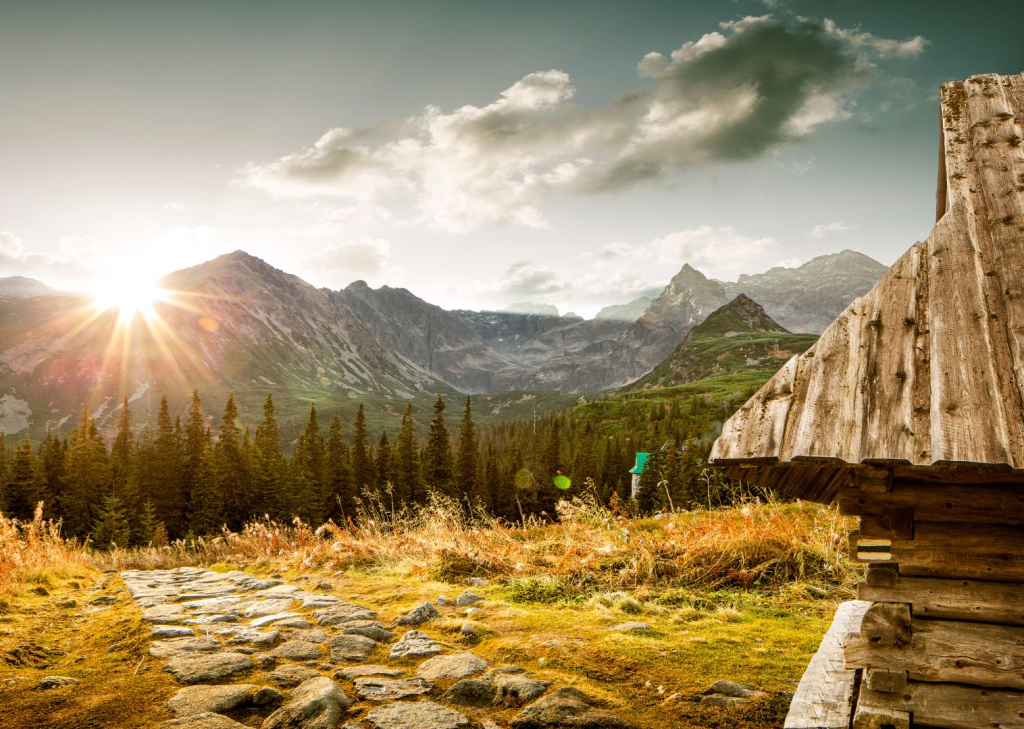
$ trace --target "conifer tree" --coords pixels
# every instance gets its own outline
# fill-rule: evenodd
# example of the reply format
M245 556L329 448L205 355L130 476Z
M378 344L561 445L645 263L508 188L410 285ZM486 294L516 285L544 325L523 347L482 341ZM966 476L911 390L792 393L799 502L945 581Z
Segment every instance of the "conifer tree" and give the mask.
M115 493L111 492L105 497L97 514L95 526L93 530L92 538L97 547L107 549L114 546L127 547L129 540L130 529L127 512L121 500Z
M506 518L509 505L506 501L506 490L502 481L500 466L493 442L489 442L487 447L482 469L481 486L480 490L483 495L484 506L494 514Z
M356 494L361 496L365 490L374 488L376 481L376 469L373 461L366 423L364 406L360 402L354 422L351 465L353 482Z
M458 447L455 465L455 481L457 495L471 503L483 501L483 494L477 483L478 473L477 463L478 457L478 448L476 428L472 418L472 407L471 398L467 396L463 419L461 423L458 438Z
M382 494L391 489L392 496L394 496L393 487L394 476L393 473L393 451L385 429L382 428L378 444L376 461L375 465L376 475L376 483L378 492Z
M131 418L128 399L124 398L120 415L118 421L117 432L110 451L110 463L112 490L125 502L132 476L134 448L135 444L131 428Z
M151 453L140 472L140 486L141 498L152 502L158 521L164 524L171 539L182 537L186 531L184 522L186 505L182 485L182 446L179 433L180 427L176 427L170 416L167 398L162 396L157 418Z
M223 497L217 482L212 453L212 435L206 425L198 392L194 390L184 437L182 471L182 489L188 505L187 524L188 530L200 535L217 533L225 522Z
M143 546L147 546L151 544L157 531L158 526L162 526L158 520L156 510L151 500L147 499L143 501L138 521L136 543Z
M253 462L252 471L253 479L251 489L252 511L258 515L267 515L275 519L285 519L288 505L284 497L285 469L284 460L280 450L279 437L272 394L268 393L263 407L264 418L257 427L253 443Z
M661 503L661 496L659 492L661 477L661 453L653 449L649 455L640 478L636 498L638 511L642 515L648 515L658 509Z
M325 446L318 420L315 405L311 404L309 419L299 438L292 464L293 476L292 515L298 516L307 524L319 524L322 520L322 507L325 497Z
M27 438L19 442L12 460L7 485L7 497L6 512L13 517L21 519L31 519L40 497L40 480L32 445L31 441Z
M6 511L7 497L7 486L10 457L5 430L0 428L0 512Z
M343 436L341 419L336 411L329 430L326 446L326 470L327 492L323 510L326 517L342 524L355 514L354 494L351 475L349 450Z
M452 485L453 475L453 469L450 439L443 413L446 407L442 397L439 393L433 407L434 415L429 427L428 438L424 454L424 478L428 489L435 490L450 496L455 496Z
M554 508L560 497L559 491L554 485L554 478L563 471L562 458L562 445L561 418L556 415L553 419L544 452L541 468L541 475L538 486L538 508L552 517L556 514Z
M424 503L424 495L421 477L418 448L416 441L415 426L411 400L403 416L397 439L396 448L395 491L396 499L403 503Z
M60 512L58 505L63 497L66 480L66 445L64 441L54 435L48 427L46 437L41 446L37 457L40 477L41 498L45 501L44 514L47 518L59 518L63 516Z
M101 503L110 492L110 474L107 450L93 419L89 415L87 410L83 410L79 425L73 432L67 455L67 484L61 509L64 519L64 531L70 536L83 538L90 533Z
M229 392L214 453L217 485L224 501L224 515L230 529L240 530L250 515L250 464L239 437L239 429L237 424L238 412L233 397L233 393Z

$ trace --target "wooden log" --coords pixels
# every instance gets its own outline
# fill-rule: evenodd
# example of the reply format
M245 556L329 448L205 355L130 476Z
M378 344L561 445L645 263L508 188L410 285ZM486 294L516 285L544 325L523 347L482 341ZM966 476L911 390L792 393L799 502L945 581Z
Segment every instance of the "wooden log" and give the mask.
M902 692L906 687L908 679L906 671L886 668L873 667L865 669L864 674L864 685L873 690L887 692Z
M890 470L882 468L878 468L866 465L862 465L855 470L853 481L853 487L863 492L874 493L884 493L890 491L892 487L892 474Z
M875 643L860 636L847 642L845 649L846 668L883 668L908 671L908 679L916 681L962 683L988 687L1024 690L1024 628L956 621L914 619L912 623L912 636L909 644L899 647Z
M1024 586L1015 583L902 576L890 569L894 565L871 565L868 570L866 583L858 585L858 599L876 602L907 603L911 605L913 615L919 618L934 618L1024 626Z
M940 483L895 479L891 491L869 493L854 487L841 488L838 495L839 509L842 514L857 516L880 516L887 510L908 508L913 510L917 520L938 522L951 521L988 524L1024 525L1024 482L991 484L969 483Z
M860 637L873 644L897 647L903 647L911 642L911 614L909 604L878 602L871 605L865 614L862 623Z
M905 711L912 714L915 725L924 725L946 729L977 729L982 726L997 729L1024 729L1024 693L1019 692L940 683L922 683L911 681L903 692L892 693L874 691L862 686L857 700L876 707Z
M859 701L854 716L852 725L853 729L910 729L910 714L904 710L871 706L864 701Z
M914 526L915 512L909 508L881 509L881 514L869 514L860 517L860 531L866 535L886 537L896 537L904 539L914 539Z
M850 638L859 634L863 616L870 604L860 601L848 601L840 605L830 627L802 677L790 706L784 725L786 729L848 729L850 725L856 672L844 666L843 646Z

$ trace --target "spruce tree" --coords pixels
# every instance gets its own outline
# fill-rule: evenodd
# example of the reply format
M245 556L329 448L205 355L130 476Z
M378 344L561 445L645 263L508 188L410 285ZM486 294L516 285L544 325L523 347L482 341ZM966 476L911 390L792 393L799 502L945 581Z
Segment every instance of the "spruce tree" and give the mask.
M539 480L537 496L539 510L553 517L555 513L554 507L561 496L554 484L555 477L563 471L562 454L562 441L561 420L560 416L555 416L552 421L541 465L541 476Z
M233 397L233 393L229 392L214 453L217 485L223 499L225 518L230 529L240 530L250 516L250 464L239 437L239 429L237 424L238 412Z
M107 549L115 546L123 548L128 545L130 530L127 513L121 499L112 491L105 497L97 514L96 521L93 531L92 538L97 547Z
M424 454L424 478L428 489L435 490L450 496L456 496L453 492L453 468L450 438L444 416L445 402L439 393L433 407L434 416L430 423L427 442Z
M110 492L110 473L107 450L93 419L89 415L87 410L83 410L79 425L73 432L67 454L67 481L61 511L64 517L64 531L69 536L84 538L90 533L102 502Z
M132 476L133 466L133 458L135 443L131 428L131 417L128 399L124 398L120 415L118 421L117 432L110 451L110 463L112 490L117 495L125 502Z
M152 446L152 452L140 472L141 478L140 495L143 500L150 500L155 510L157 521L164 524L170 538L175 539L183 536L186 530L184 522L186 505L182 485L182 445L179 430L171 419L167 398L162 396Z
M47 518L59 519L63 516L60 511L58 505L63 498L66 481L66 443L61 439L55 436L48 427L46 437L38 452L38 464L40 475L41 498L45 501L44 514Z
M662 501L660 492L661 470L661 453L651 450L640 477L636 500L638 512L642 515L649 515L658 509Z
M354 516L355 508L350 463L349 450L344 438L340 416L336 411L329 430L326 446L326 473L327 491L323 510L326 518L333 520L337 523L344 524L347 519Z
M198 392L194 390L184 437L182 471L182 487L188 505L187 530L200 535L217 533L225 522L223 496L218 485L213 461L212 446L212 435L206 425Z
M455 485L457 494L471 503L483 501L483 494L477 483L478 475L477 471L478 449L476 427L472 417L472 407L471 398L467 396L464 413L458 436L458 447L455 465Z
M298 516L307 524L319 524L322 520L322 507L325 497L325 446L318 420L315 405L311 404L309 418L305 427L301 433L292 462L293 489L292 494L292 515Z
M373 461L366 423L364 405L360 402L354 422L351 465L353 482L356 494L361 496L366 489L372 489L376 483L376 469Z
M418 447L416 441L415 426L411 400L403 416L396 444L395 494L397 500L403 503L423 503L425 497L420 471Z
M376 481L378 492L383 494L385 491L393 489L393 483L394 479L393 470L393 451L387 433L386 429L382 428L380 437L378 442L376 462L375 461Z
M40 479L31 441L26 438L19 443L16 449L11 463L7 486L7 497L6 512L11 516L21 519L31 519L40 497Z
M147 546L151 544L157 531L158 526L162 526L158 520L156 510L151 500L146 499L142 504L136 530L137 536L135 540L138 545Z
M272 394L268 393L263 408L263 419L257 427L253 443L253 455L251 497L253 512L258 515L267 515L275 519L283 519L287 517L288 505L284 495L285 475L285 464L280 448L278 431Z

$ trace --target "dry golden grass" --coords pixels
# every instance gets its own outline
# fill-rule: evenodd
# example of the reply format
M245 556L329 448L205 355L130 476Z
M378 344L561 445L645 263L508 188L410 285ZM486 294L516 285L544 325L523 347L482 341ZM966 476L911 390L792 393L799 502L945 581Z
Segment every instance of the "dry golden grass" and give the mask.
M66 540L61 537L59 523L42 519L42 503L37 507L33 520L29 521L8 518L0 513L0 599L11 594L18 582L38 582L44 588L52 579L51 574L65 574L70 570L83 567L87 562L86 553L75 540Z

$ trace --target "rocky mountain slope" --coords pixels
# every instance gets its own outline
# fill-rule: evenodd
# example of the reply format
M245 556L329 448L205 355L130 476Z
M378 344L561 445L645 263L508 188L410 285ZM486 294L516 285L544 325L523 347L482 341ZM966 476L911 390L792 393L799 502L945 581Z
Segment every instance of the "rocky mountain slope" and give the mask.
M66 292L53 288L38 280L21 276L10 276L8 277L0 277L0 296L11 297L27 297L48 296L71 295Z

